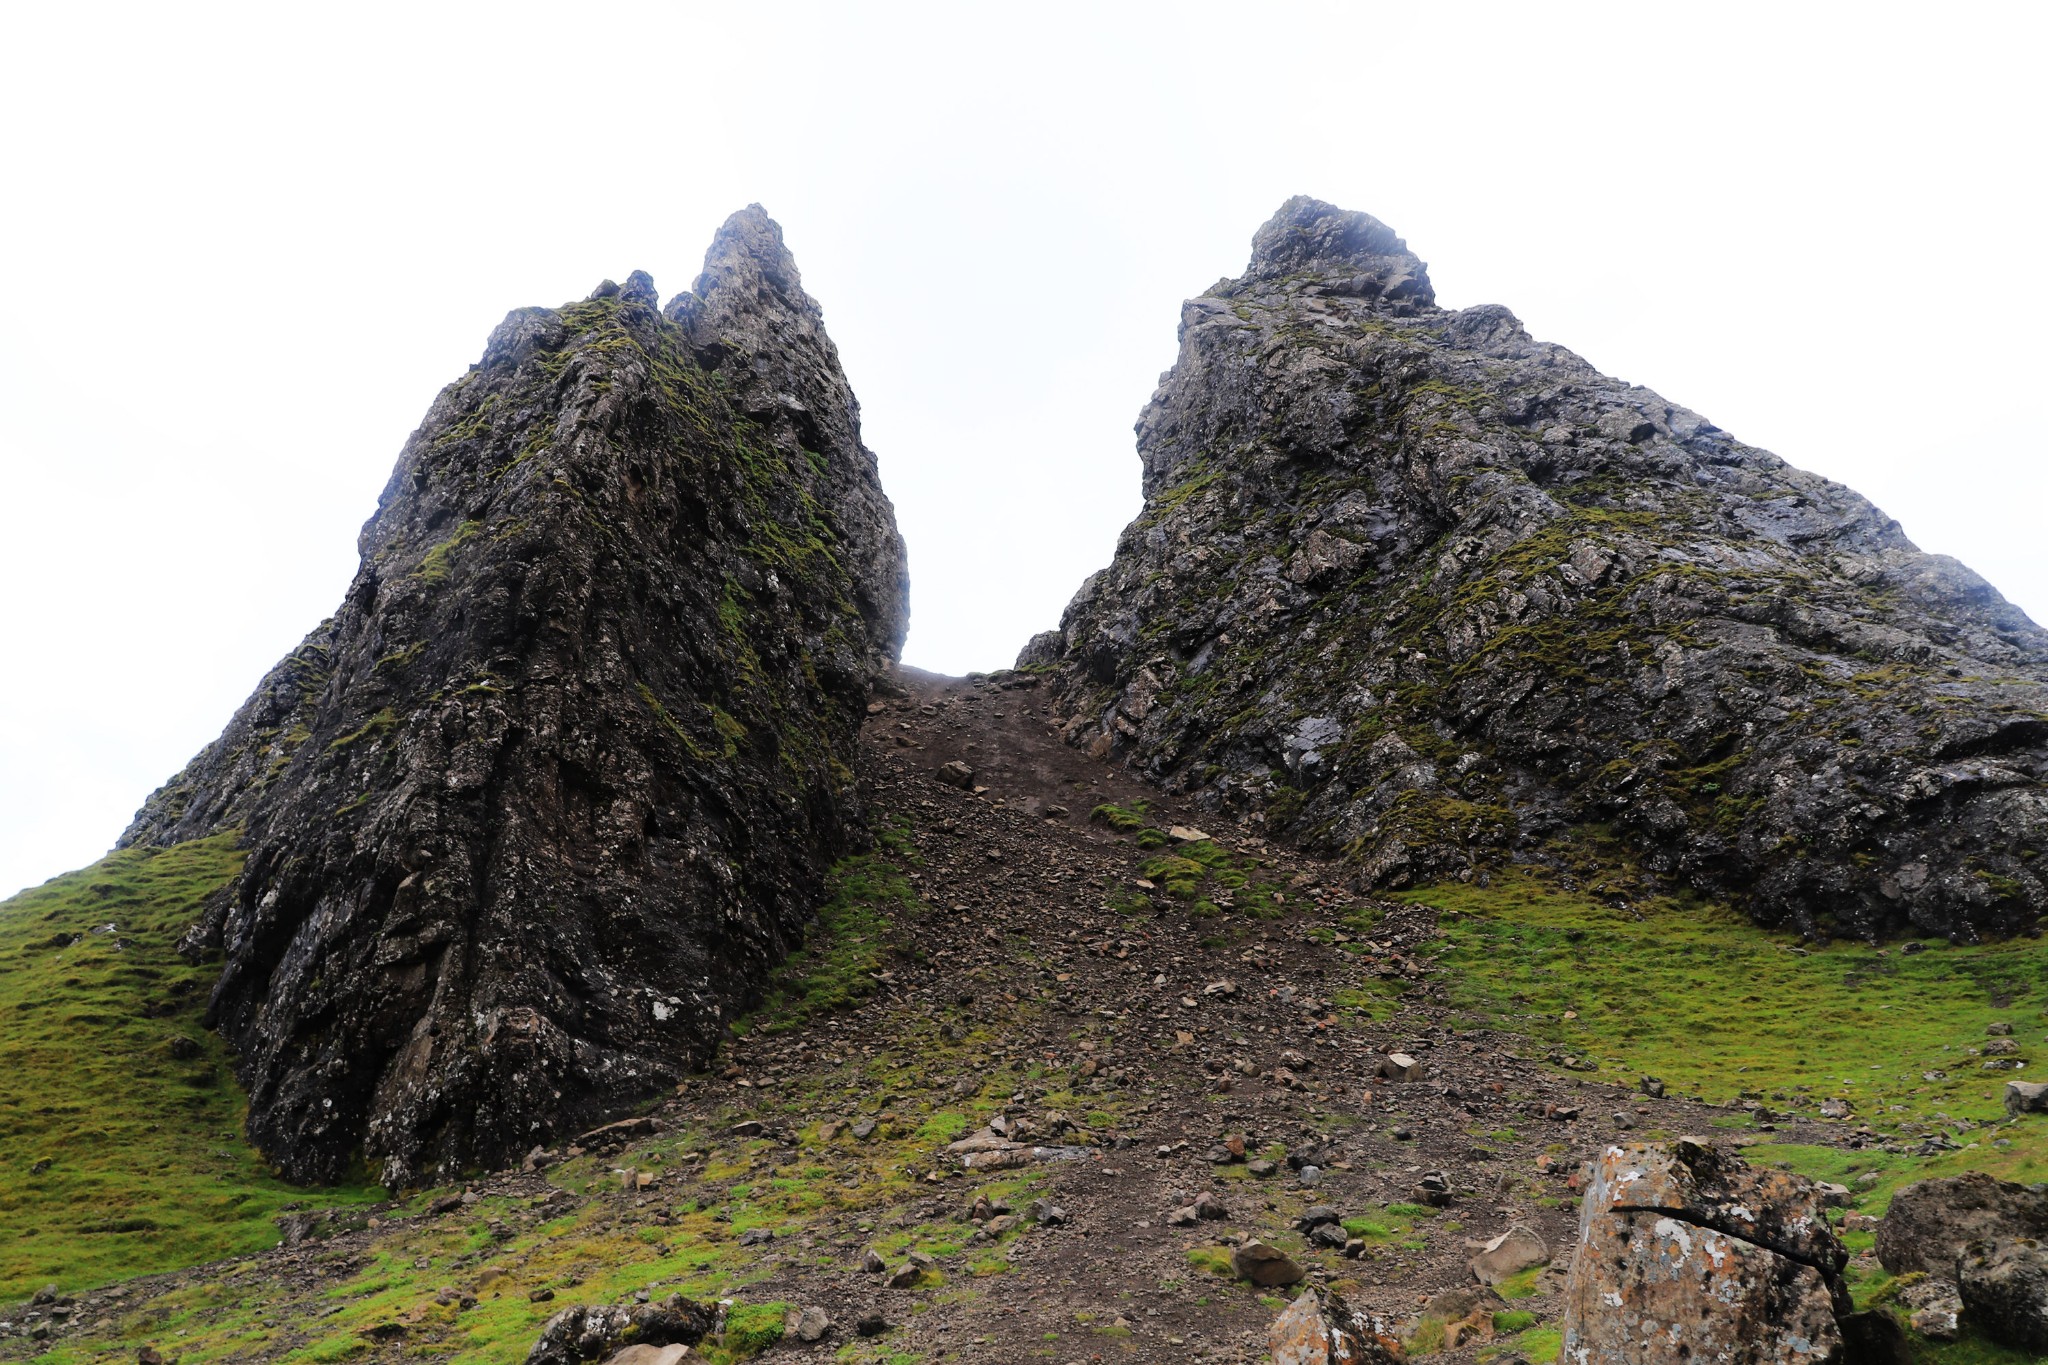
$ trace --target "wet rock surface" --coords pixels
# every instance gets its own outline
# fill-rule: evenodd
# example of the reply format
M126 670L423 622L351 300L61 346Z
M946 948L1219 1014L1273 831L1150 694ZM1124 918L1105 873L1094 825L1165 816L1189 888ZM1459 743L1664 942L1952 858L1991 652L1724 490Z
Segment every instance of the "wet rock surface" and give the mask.
M1838 1317L1852 1309L1839 1275L1848 1258L1827 1221L1818 1193L1808 1181L1782 1172L1754 1171L1737 1157L1701 1143L1683 1140L1675 1143L1611 1145L1598 1158L1582 1205L1577 1243L1565 1290L1562 1358L1664 1365L1696 1360L1816 1364L1849 1359Z
M1532 340L1504 307L1438 308L1423 264L1376 219L1298 197L1257 233L1250 268L1183 306L1180 356L1137 422L1146 502L1108 567L1081 586L1056 630L1033 639L1018 664L1055 674L1066 737L1209 811L1251 818L1319 853L1346 852L1368 885L1395 887L1549 857L1553 835L1582 821L1619 829L1652 873L1738 900L1764 923L1871 937L1909 926L1962 939L2030 930L2048 902L2035 851L2048 836L2048 635L1960 563L1917 551L1891 519L1850 490L1790 466L1650 391L1606 377L1563 348Z
M221 736L146 804L122 842L164 844L240 827L250 852L240 884L188 938L187 948L222 960L211 1018L240 1055L254 1141L294 1180L334 1180L360 1155L393 1186L504 1162L670 1087L703 1057L800 934L859 813L851 766L872 676L895 659L906 615L903 551L836 354L776 227L757 206L732 216L717 236L695 289L662 306L642 273L566 307L517 309L492 333L480 364L443 391L411 440L360 539L361 566L341 607L266 678Z

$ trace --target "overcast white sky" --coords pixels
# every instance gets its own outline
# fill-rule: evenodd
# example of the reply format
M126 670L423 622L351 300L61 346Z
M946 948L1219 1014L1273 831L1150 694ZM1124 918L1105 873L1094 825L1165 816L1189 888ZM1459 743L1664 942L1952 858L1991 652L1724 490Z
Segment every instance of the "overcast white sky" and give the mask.
M2040 417L2048 279L2042 257L2045 6L1419 5L451 5L8 5L0 16L0 509L0 893L88 862L106 849L145 795L215 734L265 669L336 605L355 565L354 538L409 431L509 308L579 299L602 278L648 268L666 295L688 286L722 217L756 199L779 219L841 349L911 551L914 615L907 660L947 672L1004 665L1102 563L1139 500L1130 424L1173 354L1178 301L1243 268L1252 231L1299 191L1381 216L1427 261L1445 304L1507 303L1533 331L1875 499L1926 548L1956 554L2048 620L2047 477Z

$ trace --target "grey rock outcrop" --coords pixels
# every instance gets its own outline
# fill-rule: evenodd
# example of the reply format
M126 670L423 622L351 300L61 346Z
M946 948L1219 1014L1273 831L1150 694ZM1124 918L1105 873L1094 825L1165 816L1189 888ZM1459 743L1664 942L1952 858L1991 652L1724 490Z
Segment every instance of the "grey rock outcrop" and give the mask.
M1958 1266L1969 1244L2009 1238L2048 1239L2048 1186L2027 1186L2002 1180L1981 1171L1953 1177L1919 1181L1897 1189L1877 1230L1874 1249L1881 1264L1895 1276L1918 1272L1952 1282L1958 1280Z
M1916 1182L1898 1189L1878 1229L1875 1250L1881 1264L1895 1275L1927 1275L1906 1301L1916 1327L1931 1336L1954 1335L1959 1323L2015 1348L2048 1353L2048 1185L2024 1186L1975 1171L1961 1176Z
M549 1318L524 1361L524 1365L583 1365L587 1362L616 1360L619 1352L639 1349L651 1365L665 1348L689 1347L721 1329L723 1313L720 1309L675 1297L662 1304L629 1307L614 1305L580 1305L560 1311Z
M1608 1147L1598 1159L1582 1205L1579 1236L1564 1293L1561 1359L1675 1365L1688 1360L1714 1360L1736 1365L1825 1365L1850 1359L1842 1322L1852 1308L1840 1275L1848 1254L1836 1240L1811 1182L1784 1173L1752 1170L1737 1158L1694 1141Z
M1250 268L1183 306L1179 357L1137 422L1145 504L1107 567L1080 587L1057 631L1032 639L1019 664L1055 673L1074 742L1117 754L1154 783L1324 853L1347 853L1370 885L1397 886L1551 857L1575 826L1612 826L1652 875L1735 899L1766 923L1873 938L1908 926L1961 939L2031 930L2048 905L2048 634L1957 561L1919 552L1891 519L1849 489L1792 467L1650 391L1606 377L1562 347L1534 341L1504 307L1439 308L1423 263L1373 218L1297 197L1256 234Z
M293 1179L332 1180L360 1156L393 1186L505 1161L662 1091L703 1058L803 930L831 860L848 847L859 812L850 764L872 677L896 657L907 617L903 550L844 373L775 224L755 205L724 224L694 290L662 307L641 273L566 307L517 309L492 333L480 364L442 392L411 440L360 539L361 566L339 610L271 672L218 739L146 803L122 843L169 844L231 828L243 831L249 856L239 885L187 939L188 950L221 956L211 1018L239 1054L254 1141Z
M2033 1238L2001 1238L1993 1241L1972 1243L1961 1258L1959 1288L1964 1322L2003 1344L2040 1354L2048 1351L2048 1246Z

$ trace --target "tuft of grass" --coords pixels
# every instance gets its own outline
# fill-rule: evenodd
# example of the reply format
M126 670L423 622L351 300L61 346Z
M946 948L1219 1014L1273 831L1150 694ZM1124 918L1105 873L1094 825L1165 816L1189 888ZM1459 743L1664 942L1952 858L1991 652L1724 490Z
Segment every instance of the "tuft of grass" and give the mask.
M814 1017L853 1006L874 993L889 955L902 949L896 938L902 927L925 910L902 872L882 854L853 855L835 864L828 880L828 899L820 909L804 946L787 958L759 1012L754 1016L755 1025L772 1034L801 1027Z
M724 1331L716 1338L703 1344L694 1354L701 1354L710 1365L728 1365L757 1356L782 1340L791 1306L785 1302L771 1301L761 1303L737 1304L729 1310Z
M422 558L414 576L427 584L439 584L447 580L452 570L453 557L460 548L483 529L483 524L476 520L466 520L446 539L430 548Z
M1538 1282L1547 1267L1537 1266L1526 1269L1508 1277L1495 1286L1497 1292L1503 1300L1513 1301L1534 1297L1538 1290Z
M210 896L222 893L239 873L243 858L231 833L166 849L129 848L0 903L0 1228L0 1302L21 1299L49 1282L71 1290L259 1250L277 1243L276 1215L309 1202L309 1192L277 1180L242 1135L247 1107L221 1043L201 1021L217 968L189 965L173 948ZM374 1201L382 1191L362 1185L310 1195L316 1204Z
M1114 803L1099 804L1090 812L1090 819L1108 825L1111 829L1120 833L1134 833L1146 828L1149 823L1145 813L1149 803L1140 799L1127 806Z
M1562 1349L1562 1330L1555 1326L1530 1327L1480 1352L1479 1358L1483 1365L1493 1360L1518 1355L1535 1365L1551 1365L1559 1360Z

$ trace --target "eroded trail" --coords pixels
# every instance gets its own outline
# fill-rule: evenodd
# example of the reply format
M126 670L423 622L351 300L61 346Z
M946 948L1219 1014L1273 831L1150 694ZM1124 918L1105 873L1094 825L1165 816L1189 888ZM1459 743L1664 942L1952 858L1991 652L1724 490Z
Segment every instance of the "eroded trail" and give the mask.
M1341 868L1286 854L1235 828L1203 831L1121 773L1062 744L1029 677L956 681L906 671L868 718L864 748L880 845L847 865L817 935L717 1066L649 1114L533 1159L530 1168L341 1219L308 1212L279 1251L96 1292L0 1342L0 1356L132 1360L147 1345L169 1359L521 1360L548 1316L569 1303L730 1297L729 1332L701 1348L708 1357L872 1361L1258 1360L1283 1288L1251 1285L1231 1272L1232 1249L1256 1240L1389 1318L1448 1320L1443 1360L1542 1353L1569 1251L1579 1163L1621 1129L1703 1131L1724 1110L1582 1082L1541 1066L1516 1036L1460 1027L1430 969L1435 912L1350 894ZM1524 1271L1487 1298L1467 1265L1477 1246L1520 1225L1558 1251L1553 1272ZM800 1339L798 1311L815 1306L832 1324L820 1341ZM1787 1136L1825 1143L1839 1130L1816 1123ZM950 763L973 770L967 787L944 781Z

